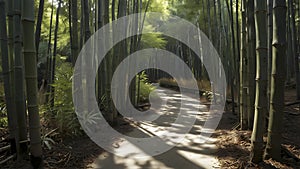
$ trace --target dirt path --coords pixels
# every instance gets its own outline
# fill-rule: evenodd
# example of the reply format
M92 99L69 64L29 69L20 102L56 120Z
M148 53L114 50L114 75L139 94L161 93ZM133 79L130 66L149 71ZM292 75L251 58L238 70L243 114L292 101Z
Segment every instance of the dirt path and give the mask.
M177 144L169 140L164 143L175 147L168 151L156 156L151 156L147 155L145 147L139 147L135 144L124 139L116 144L119 145L112 147L114 152L122 154L124 157L117 156L111 153L106 152L101 154L93 163L88 165L87 168L116 169L189 169L212 168L219 168L219 164L218 161L213 154L217 151L216 145L212 142L216 141L209 137L207 143L201 143L200 134L203 125L209 114L207 106L203 105L197 106L192 100L189 105L199 107L200 112L190 112L196 114L196 122L190 132L185 137L184 141ZM163 136L168 135L172 138L177 137L181 133L176 133L176 129L171 131L167 130L176 119L179 113L179 109L181 104L181 99L192 99L188 96L183 96L178 92L158 87L158 93L165 93L161 97L161 102L167 101L167 104L159 110L153 110L153 113L157 113L161 116L152 122L146 121L139 123L135 123L136 127L130 132L126 134L127 136L143 138L150 137L154 135L159 135L160 132L165 132ZM148 144L147 147L152 146L155 150L157 147ZM135 154L130 152L135 149ZM157 152L158 154L160 150L158 148Z

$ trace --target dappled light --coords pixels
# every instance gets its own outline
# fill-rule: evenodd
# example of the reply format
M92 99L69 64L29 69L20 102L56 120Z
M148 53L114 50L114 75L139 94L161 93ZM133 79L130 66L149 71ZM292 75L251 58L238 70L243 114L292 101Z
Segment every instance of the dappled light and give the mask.
M263 168L297 169L300 165L300 0L1 0L0 2L0 169L82 169L203 169Z

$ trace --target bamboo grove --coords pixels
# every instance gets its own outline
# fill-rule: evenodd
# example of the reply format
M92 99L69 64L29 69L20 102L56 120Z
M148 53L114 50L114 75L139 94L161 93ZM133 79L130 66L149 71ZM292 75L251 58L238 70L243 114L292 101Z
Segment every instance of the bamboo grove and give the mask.
M62 109L59 115L57 107L66 106L58 100L62 91L69 89L57 85L59 71L58 67L66 62L70 64L70 71L74 67L80 51L84 45L95 32L108 23L127 15L135 13L159 12L167 14L172 14L186 19L193 23L206 34L220 55L226 74L228 84L227 95L228 102L232 103L231 111L239 117L239 126L241 130L251 130L251 162L258 163L265 159L272 158L280 161L282 121L284 110L284 90L286 86L295 84L297 93L297 99L300 100L300 82L299 67L300 45L300 2L296 0L173 0L167 1L159 0L30 0L0 0L0 34L2 74L1 82L4 86L5 99L8 123L10 150L11 155L8 159L21 160L28 159L29 154L34 168L41 168L43 164L42 146L41 119L47 119L54 127L58 117L65 116L64 112L70 112L73 119L77 120L73 108L66 110ZM195 59L194 53L183 43L162 35L137 35L122 41L112 48L106 57L98 71L96 95L99 103L99 108L104 110L106 119L112 125L118 125L119 114L114 105L111 95L111 81L114 71L120 62L129 55L143 48L152 47L167 49L175 53L189 65L198 80L209 79L204 66L200 61ZM130 85L130 102L137 107L141 104L142 90L140 85L143 74L142 72L135 77ZM149 79L157 79L169 76L162 72L155 70L146 70ZM141 32L144 28L142 24L130 27L132 32ZM262 139L267 135L267 143ZM114 87L123 87L121 83ZM142 14L138 19L144 19ZM65 132L63 127L60 132ZM46 111L41 112L44 107Z

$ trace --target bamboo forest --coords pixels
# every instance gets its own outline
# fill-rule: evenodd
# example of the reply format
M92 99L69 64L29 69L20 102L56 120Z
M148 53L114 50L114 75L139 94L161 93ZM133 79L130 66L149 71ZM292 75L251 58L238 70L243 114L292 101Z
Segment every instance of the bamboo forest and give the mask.
M300 0L0 0L0 169L85 169L89 168L102 169L259 169L300 169Z

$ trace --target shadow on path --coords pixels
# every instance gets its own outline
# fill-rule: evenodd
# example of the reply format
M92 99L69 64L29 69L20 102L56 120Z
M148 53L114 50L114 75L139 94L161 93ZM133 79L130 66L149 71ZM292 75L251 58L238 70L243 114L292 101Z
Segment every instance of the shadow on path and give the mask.
M186 110L186 111L195 109L195 107L200 111L190 113L196 115L196 121L189 133L185 135L185 139L178 144L169 140L162 138L164 144L174 147L168 151L156 156L150 156L142 150L146 150L126 140L116 143L118 144L117 148L112 148L115 152L128 150L133 147L138 150L141 150L136 154L128 153L123 157L117 156L111 153L106 152L101 154L93 163L87 166L87 168L112 169L190 169L213 168L219 168L219 164L218 161L213 154L218 150L212 138L204 138L208 141L205 143L200 143L200 135L202 127L206 119L210 117L207 105L201 104L200 106L191 100L188 105L183 106ZM154 113L161 115L156 120L139 122L135 129L125 135L137 138L145 138L153 136L159 133L168 131L167 128L172 126L172 132L180 131L180 128L185 126L176 125L172 125L178 116L181 103L181 99L185 99L189 96L183 96L178 92L171 90L157 87L157 91L164 93L163 97L159 97L168 103L164 105L158 110L154 110ZM145 157L141 157L139 152L144 152ZM148 145L152 147L156 145ZM171 132L170 135L172 137Z

